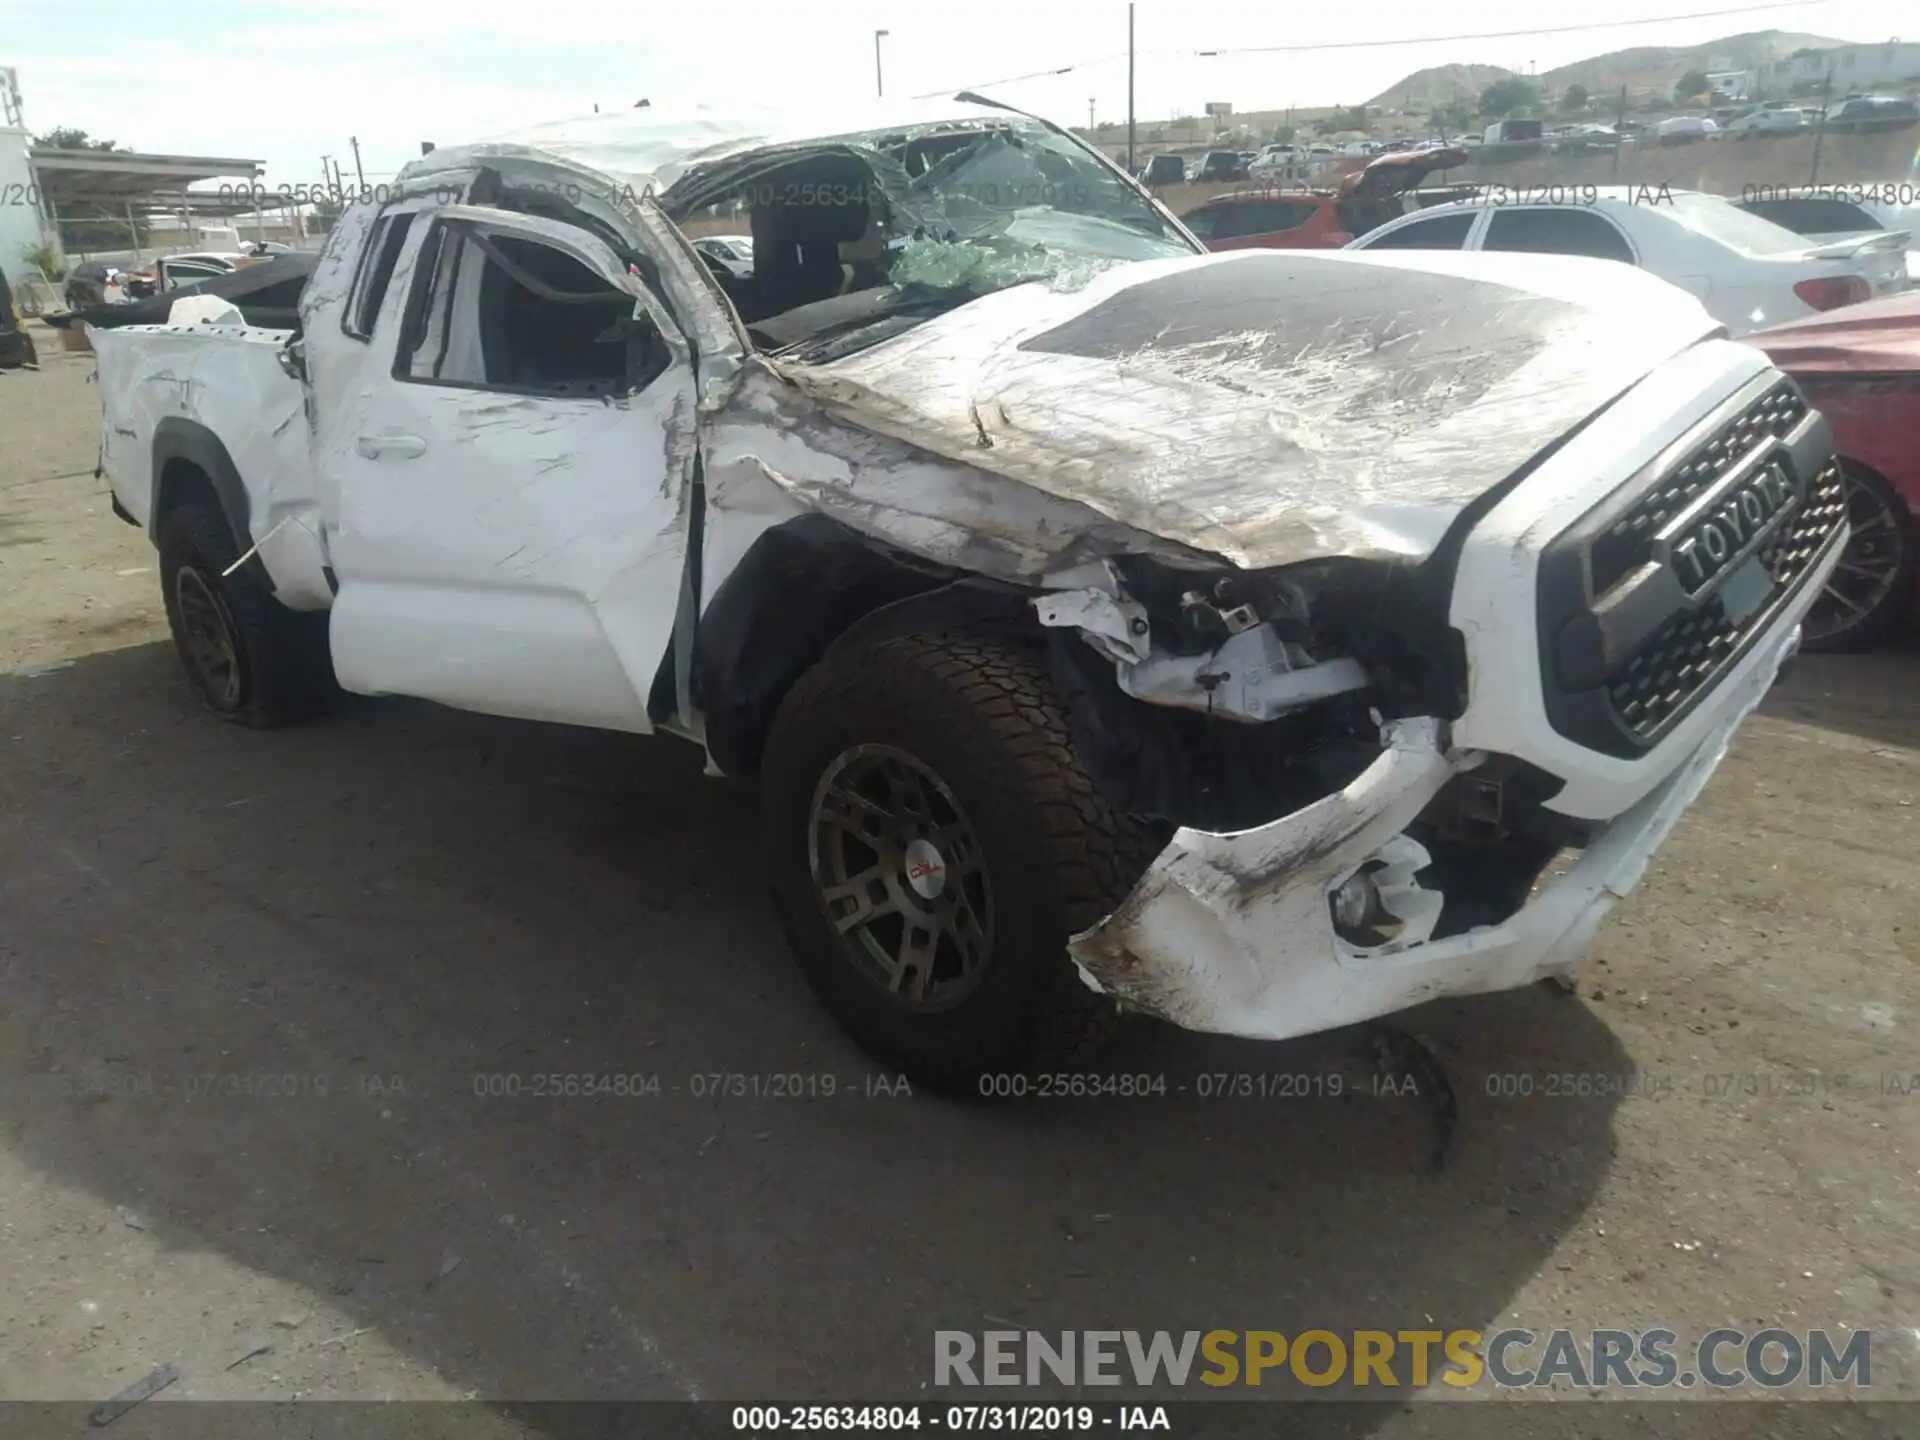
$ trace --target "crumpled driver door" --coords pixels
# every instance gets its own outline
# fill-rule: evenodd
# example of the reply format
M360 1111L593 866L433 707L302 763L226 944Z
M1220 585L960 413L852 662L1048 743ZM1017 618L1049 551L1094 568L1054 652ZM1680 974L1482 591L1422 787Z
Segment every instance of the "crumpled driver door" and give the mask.
M344 325L360 349L329 363L315 351L345 345L339 333L307 336L315 415L315 463L337 584L330 630L335 674L353 692L408 694L487 713L648 733L647 700L671 640L686 551L686 513L696 454L695 379L686 342L663 307L602 239L579 226L488 207L461 205L421 211L387 259L372 236L369 264L392 268L379 298L350 286L336 316L315 316L317 326Z

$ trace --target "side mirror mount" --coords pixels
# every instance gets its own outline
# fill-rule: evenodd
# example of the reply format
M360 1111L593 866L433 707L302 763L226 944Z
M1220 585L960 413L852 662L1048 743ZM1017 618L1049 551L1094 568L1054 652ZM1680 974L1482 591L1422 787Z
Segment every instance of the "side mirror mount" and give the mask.
M737 359L730 355L703 356L700 367L697 391L699 409L711 413L723 407L732 394L741 366Z
M307 371L305 363L303 339L299 336L293 336L280 346L276 353L279 365L288 376L305 385L307 379Z

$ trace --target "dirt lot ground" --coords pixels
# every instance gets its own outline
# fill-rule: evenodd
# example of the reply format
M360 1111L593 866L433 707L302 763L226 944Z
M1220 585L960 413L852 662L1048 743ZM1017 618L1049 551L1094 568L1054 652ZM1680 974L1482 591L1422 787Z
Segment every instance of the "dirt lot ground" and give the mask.
M98 1401L166 1363L182 1377L164 1398L486 1398L447 1434L558 1433L516 1402L555 1398L924 1399L937 1329L1496 1328L1871 1328L1874 1394L1913 1400L1920 1373L1920 888L1916 882L1920 649L1805 662L1766 705L1634 897L1604 929L1576 999L1539 990L1426 1008L1407 1022L1443 1056L1460 1100L1457 1145L1442 1171L1426 1169L1432 1115L1415 1100L1378 1098L1200 1100L1202 1073L1357 1075L1354 1036L1257 1047L1138 1025L1103 1068L1167 1076L1166 1097L969 1106L896 1093L811 1004L762 899L750 795L706 779L691 748L467 716L408 702L360 702L330 721L270 735L223 728L191 702L167 641L146 537L115 519L93 470L99 424L90 357L59 354L43 331L44 371L0 375L0 1399ZM1456 1404L1317 1407L1314 1434L1596 1434L1605 1405L1503 1407L1498 1432ZM1641 1413L1632 1433L1694 1436L1916 1434L1900 1414L1679 1402ZM652 1075L660 1092L639 1098L505 1098L502 1076ZM831 1076L833 1098L714 1098L702 1076ZM1598 1077L1597 1094L1548 1095L1554 1075ZM244 1093L245 1076L277 1076L276 1093ZM117 1423L134 1435L159 1401Z

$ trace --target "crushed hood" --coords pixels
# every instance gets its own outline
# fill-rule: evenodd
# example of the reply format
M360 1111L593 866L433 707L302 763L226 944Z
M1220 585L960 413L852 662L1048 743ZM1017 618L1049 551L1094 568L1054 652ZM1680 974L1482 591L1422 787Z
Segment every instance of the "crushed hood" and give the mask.
M1627 265L1559 256L1423 252L1375 255L1245 251L1116 267L1072 294L1031 283L980 298L891 340L826 366L783 365L790 378L859 425L1088 507L1126 526L1254 568L1332 556L1419 559L1429 554L1461 510L1676 353L1720 330L1695 299Z

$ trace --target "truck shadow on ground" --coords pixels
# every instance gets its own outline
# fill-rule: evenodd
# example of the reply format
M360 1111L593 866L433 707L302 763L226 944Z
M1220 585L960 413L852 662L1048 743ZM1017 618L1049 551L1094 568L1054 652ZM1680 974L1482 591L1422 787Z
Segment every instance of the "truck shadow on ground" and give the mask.
M750 792L703 778L692 747L474 717L400 701L355 704L333 720L270 735L225 728L193 706L170 649L151 644L0 682L0 875L6 1141L18 1157L112 1205L133 1207L163 1245L209 1251L304 1287L458 1386L500 1401L658 1396L801 1399L931 1398L935 1330L1493 1328L1583 1213L1609 1169L1615 1096L1528 1098L1501 1077L1631 1074L1630 1062L1583 1002L1542 990L1428 1007L1406 1020L1444 1059L1458 1095L1459 1128L1445 1168L1429 1168L1433 1116L1421 1098L1378 1090L1351 1034L1282 1045L1243 1045L1141 1024L1098 1069L1163 1079L1166 1093L980 1105L910 1095L845 1043L799 982L764 900ZM535 1097L538 1076L627 1076L645 1093ZM76 1098L49 1077L146 1077L154 1088ZM224 1092L213 1076L294 1077L291 1094ZM235 1353L253 1322L190 1311Z
M1759 712L1777 719L1848 733L1873 744L1920 749L1920 656L1920 630L1910 630L1879 646L1855 654L1805 655L1798 657Z

